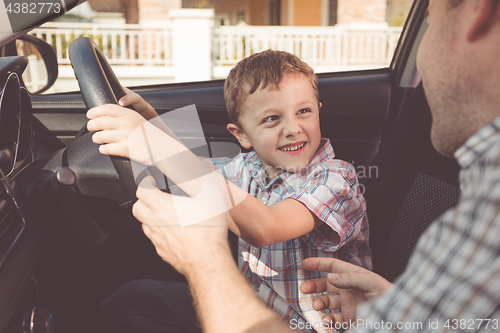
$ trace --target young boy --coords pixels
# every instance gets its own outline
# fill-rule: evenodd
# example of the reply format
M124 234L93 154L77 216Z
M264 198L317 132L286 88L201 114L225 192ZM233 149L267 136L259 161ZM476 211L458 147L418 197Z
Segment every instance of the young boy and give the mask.
M238 155L228 163L227 159L213 159L213 163L228 180L248 193L243 201L229 211L229 228L239 236L238 265L262 300L293 327L309 332L330 331L321 325L323 314L313 310L313 296L300 293L299 286L304 281L320 277L321 273L302 270L301 261L309 257L335 257L371 269L371 252L368 245L368 225L364 198L360 192L354 167L347 162L334 159L333 149L328 139L321 139L319 121L320 102L317 86L317 78L310 67L295 56L288 53L268 50L242 60L230 73L225 83L224 92L228 111L232 122L227 127L245 149L253 148L252 152ZM105 145L100 147L101 153L129 157L125 138L139 123L146 121L132 111L109 105L89 110L89 131L100 130L94 136L94 142ZM129 92L120 102L122 106L132 104L145 119L152 119L157 113L135 93ZM164 169L165 174L170 177L177 171Z

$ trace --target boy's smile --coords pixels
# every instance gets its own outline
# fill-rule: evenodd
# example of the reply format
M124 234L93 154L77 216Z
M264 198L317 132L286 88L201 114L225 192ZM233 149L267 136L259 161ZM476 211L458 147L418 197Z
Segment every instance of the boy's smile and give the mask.
M280 84L279 90L272 87L260 88L252 94L248 95L243 106L239 119L240 127L230 123L227 128L239 141L241 145L247 149L253 147L271 180L286 171L295 172L300 172L309 162L319 146L321 138L319 122L319 107L317 98L311 82L303 73L292 73L286 75Z

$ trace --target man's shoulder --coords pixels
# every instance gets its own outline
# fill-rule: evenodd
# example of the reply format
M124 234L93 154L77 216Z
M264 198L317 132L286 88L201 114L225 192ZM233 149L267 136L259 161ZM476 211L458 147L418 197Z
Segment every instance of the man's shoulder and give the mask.
M486 150L485 148L484 160L488 161L488 162L496 164L500 164L500 130L498 130L492 137L489 141L489 146ZM499 175L500 175L500 172L495 172Z

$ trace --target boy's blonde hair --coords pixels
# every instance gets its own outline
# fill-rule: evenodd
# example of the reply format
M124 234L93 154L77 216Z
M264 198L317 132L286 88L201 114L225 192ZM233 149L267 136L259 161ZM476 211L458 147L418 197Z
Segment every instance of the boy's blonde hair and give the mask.
M260 53L253 54L239 62L230 72L225 82L224 89L224 94L227 108L231 122L239 126L238 120L247 96L253 93L258 89L264 89L270 85L272 88L279 89L279 85L287 74L294 73L302 73L309 79L314 90L319 104L319 94L317 86L317 77L311 67L294 55L286 52L280 51L268 50Z

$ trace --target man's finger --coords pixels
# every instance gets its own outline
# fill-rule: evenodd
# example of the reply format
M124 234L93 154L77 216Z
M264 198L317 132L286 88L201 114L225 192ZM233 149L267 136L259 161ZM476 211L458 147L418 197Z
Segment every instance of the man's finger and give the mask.
M322 321L323 323L329 325L327 326L331 326L330 323L334 323L336 322L334 317L333 314L334 313L331 313L327 314L322 317ZM341 318L339 319L343 320ZM341 317L341 315L339 316ZM340 322L342 322L341 320Z
M139 221L143 223L143 225L149 223L147 222L151 220L150 217L151 216L150 209L143 201L139 200L137 200L134 204L132 208L132 213Z
M386 280L380 276L370 271L364 272L347 272L339 274L331 273L327 277L327 281L334 286L338 288L347 289L354 289L366 293L379 293L384 291L391 286L391 283Z
M340 310L341 308L341 302L340 295L336 294L325 294L314 299L313 302L313 308L318 311L328 309L336 310Z
M303 268L310 270L333 273L354 272L363 272L367 270L355 265L346 262L338 259L328 258L323 258L308 258L303 260L302 263Z
M342 312L335 312L328 315L333 319L330 320L334 323L342 323L346 321Z
M154 179L150 176L146 176L139 184L136 193L137 198L142 201L149 207L152 208L158 205L162 206L166 210L172 201L171 196L173 195L163 192L157 188Z
M142 227L143 232L147 238L151 240L152 242L153 232L152 230L148 225L144 224L143 224Z
M337 288L329 283L327 281L326 276L325 278L321 278L308 280L303 283L300 287L300 291L305 294L317 293L326 292L334 293L338 293L338 288Z
M156 187L156 182L152 176L148 175L149 176L144 177L138 185L138 188L136 194L137 198L143 200L149 206L157 204L162 204L164 205L171 202L171 194L165 193L160 190Z

